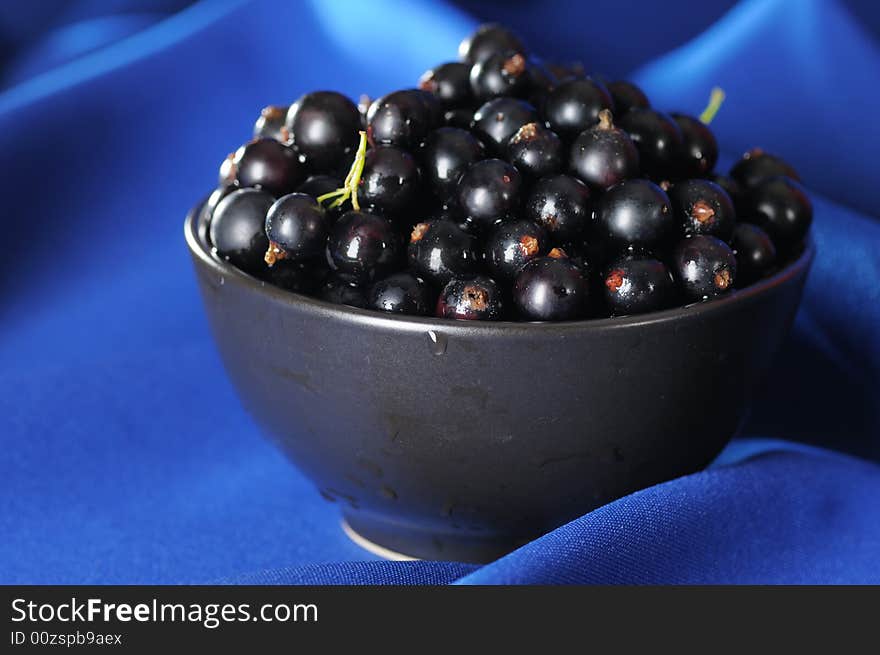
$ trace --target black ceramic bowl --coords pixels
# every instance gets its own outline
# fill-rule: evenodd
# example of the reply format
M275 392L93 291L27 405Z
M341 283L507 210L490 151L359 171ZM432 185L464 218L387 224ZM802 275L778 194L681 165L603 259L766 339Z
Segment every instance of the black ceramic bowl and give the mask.
M185 232L216 343L245 408L294 463L315 482L325 497L338 502L350 529L372 543L415 557L485 562L592 509L638 489L695 471L709 463L736 432L754 389L793 321L813 254L812 245L778 274L712 302L634 317L545 324L459 322L441 319L398 317L328 303L282 290L249 276L213 255L206 239L206 218L195 209L186 220Z

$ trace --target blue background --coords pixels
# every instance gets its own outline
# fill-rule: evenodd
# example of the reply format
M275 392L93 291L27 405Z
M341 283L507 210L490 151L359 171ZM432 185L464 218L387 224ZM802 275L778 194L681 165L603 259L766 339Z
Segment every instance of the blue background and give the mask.
M374 582L420 583L657 582L880 582L880 212L877 205L880 97L880 12L871 1L789 0L618 2L394 2L390 0L335 2L125 0L47 1L0 5L0 253L0 583ZM310 89L337 89L354 97L409 86L430 66L454 57L459 40L483 18L503 19L544 56L585 60L589 70L635 79L661 108L699 113L712 86L722 85L729 98L714 124L727 164L754 144L782 154L799 169L816 202L814 233L819 252L793 333L761 393L746 431L709 470L653 487L605 506L489 565L381 562L346 540L337 513L259 434L236 400L210 340L180 228L187 209L213 186L219 161L248 136L262 105L289 102Z

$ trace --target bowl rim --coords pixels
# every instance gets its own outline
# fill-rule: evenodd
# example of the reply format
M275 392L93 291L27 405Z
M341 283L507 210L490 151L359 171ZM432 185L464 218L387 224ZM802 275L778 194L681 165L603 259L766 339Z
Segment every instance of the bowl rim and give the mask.
M663 323L685 318L695 318L732 310L740 305L769 293L794 278L807 272L815 255L815 244L809 235L798 257L773 274L753 284L715 299L648 313L628 316L581 319L573 321L522 322L508 321L469 321L426 316L408 316L384 313L333 303L280 288L244 272L216 255L202 235L207 233L202 201L191 209L184 222L184 236L191 254L225 281L229 279L273 301L304 311L343 321L360 323L400 330L439 332L449 336L458 332L472 337L477 334L495 335L499 333L533 335L538 333L598 330Z

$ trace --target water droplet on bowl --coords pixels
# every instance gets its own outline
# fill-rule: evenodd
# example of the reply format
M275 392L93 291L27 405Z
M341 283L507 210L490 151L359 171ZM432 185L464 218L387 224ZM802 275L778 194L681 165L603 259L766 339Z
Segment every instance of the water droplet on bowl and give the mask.
M444 355L447 349L448 343L448 338L442 333L437 332L431 329L427 334L431 348L433 354L439 356Z
M225 284L225 277L220 276L222 277L219 278L219 285L222 286Z

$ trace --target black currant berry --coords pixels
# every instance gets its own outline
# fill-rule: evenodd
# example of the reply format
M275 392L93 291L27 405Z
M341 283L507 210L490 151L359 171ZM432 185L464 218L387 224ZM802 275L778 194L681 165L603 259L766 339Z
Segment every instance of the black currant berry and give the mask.
M445 285L452 277L463 277L474 274L478 271L480 264L480 254L476 238L451 221L440 219L436 219L416 224L411 231L407 252L410 269L439 286Z
M319 288L316 295L321 299L328 302L362 308L366 308L367 304L367 295L365 289L361 286L347 279L339 277L334 275L327 278Z
M473 115L473 130L485 145L491 149L494 154L503 155L510 139L522 126L537 121L537 112L532 105L524 101L513 98L500 97L489 101L481 106Z
M700 179L688 179L673 185L668 194L674 214L685 235L708 234L726 241L730 241L736 221L736 215L734 205L728 194L718 185L708 180Z
M494 227L486 239L484 252L486 267L495 279L507 281L513 280L525 264L536 258L547 254L550 248L550 239L548 233L542 226L527 220L502 221Z
M524 52L523 44L514 34L507 29L497 24L484 24L479 27L475 33L463 40L459 46L459 56L462 61L473 64L488 58L494 54L510 50L518 52Z
M548 127L555 131L561 138L568 140L574 139L580 133L596 124L599 119L599 111L614 109L613 101L607 89L600 83L589 78L569 80L560 84L547 95L543 108L543 117Z
M686 177L703 177L711 173L718 159L718 146L716 138L710 128L697 118L674 112L671 116L678 126L682 135L682 145L679 158L680 174Z
M573 62L565 62L551 61L546 64L548 71L556 78L559 83L573 79L578 79L586 77L586 68L582 62L575 61Z
M536 106L535 101L539 99L543 102L543 98L559 84L559 80L542 61L533 57L527 58L527 65L528 87L526 96L532 104Z
M603 290L605 301L613 315L631 315L659 310L671 305L675 299L675 286L671 273L665 264L652 256L641 254L627 254L614 261L604 275Z
M674 249L672 262L674 275L688 301L700 301L719 296L731 290L736 280L737 266L735 255L728 245L715 237L707 235L698 235L681 240Z
M457 190L460 209L468 221L481 228L486 228L496 221L503 218L515 207L521 183L521 176L517 169L507 162L497 159L487 159L472 164L460 179Z
M481 142L466 130L452 127L441 127L430 134L421 152L421 159L425 177L435 196L443 201L454 195L460 178L470 165L484 157L484 148Z
M473 125L474 111L469 108L459 108L447 110L443 116L443 125L450 127L454 127L470 131Z
M534 179L557 173L562 168L562 142L554 132L536 123L528 123L520 128L509 140L507 148L507 158L522 173Z
M766 231L780 250L785 250L801 243L807 234L813 218L813 209L812 204L806 192L800 184L788 177L779 176L766 179L749 189L746 195L746 211L743 218L756 223Z
M295 190L298 193L306 194L315 199L321 196L336 190L342 186L342 180L334 176L328 175L311 175Z
M324 251L328 228L328 222L324 210L312 196L300 193L292 193L278 199L269 209L265 219L265 231L270 243L265 255L265 261L270 267L277 261L287 259L299 261L320 256Z
M294 151L288 146L270 138L260 138L252 141L240 147L233 156L229 173L233 176L236 185L243 188L252 187L261 188L274 195L279 196L292 192L305 178L305 169L298 160Z
M468 107L474 104L474 97L471 89L470 78L471 66L465 63L454 62L443 64L425 72L421 77L418 85L421 90L434 94L445 109Z
M759 227L748 223L738 223L734 230L732 241L732 249L736 257L737 265L737 282L740 287L750 284L766 276L774 267L776 260L776 249L769 235Z
M361 211L348 211L340 217L331 230L327 246L327 259L332 269L341 277L360 282L369 281L383 277L397 268L400 262L401 246L398 235L390 222L374 214Z
M254 126L253 135L254 139L265 138L271 138L283 143L289 143L290 139L290 134L285 125L286 116L289 109L289 106L267 106L262 109L260 116L256 121Z
M526 57L518 52L512 51L507 51L494 54L481 61L474 64L470 72L470 84L473 95L477 101L483 103L493 98L504 96L517 97L522 96L530 90L530 79L527 69Z
M485 276L475 276L463 278L455 278L449 281L441 292L436 305L436 312L437 317L464 320L499 320L503 313L503 306L502 293L495 281Z
M647 180L641 179L630 179L609 188L599 201L597 212L598 229L602 235L618 246L631 246L650 247L662 244L665 239L674 233L675 221L668 196L659 186Z
M599 123L581 133L575 140L570 148L569 167L570 171L584 182L596 189L605 189L627 179L639 175L639 155L636 147L626 132L613 125L611 113L604 109L599 115Z
M208 197L202 209L203 214L209 218L214 215L213 214L220 201L238 188L232 185L221 185L216 188Z
M557 250L553 250L550 256L536 258L526 263L515 279L512 294L514 303L521 317L530 321L548 321L571 320L583 317L587 311L589 287L588 282L581 268Z
M419 146L431 130L438 127L442 118L442 110L439 100L431 93L418 89L407 89L393 92L374 101L367 112L368 137L373 144L393 145L406 149L413 150Z
M305 158L307 165L312 173L325 172L335 172L339 167L350 163L358 144L358 133L361 128L361 116L357 106L349 99L341 94L330 91L318 91L301 96L289 109L286 119L286 127L296 150Z
M799 182L800 178L794 168L778 156L766 152L759 148L754 148L746 153L730 170L730 176L745 188L756 186L763 181L772 177L785 176Z
M259 189L237 189L222 199L214 210L209 229L210 240L218 255L243 271L258 275L266 268L264 257L269 244L265 231L265 221L267 212L274 202L274 197L267 192Z
M361 176L358 196L361 204L389 217L399 216L414 206L419 197L421 178L420 170L415 158L406 151L393 146L382 146L373 148L367 151L363 172Z
M541 179L534 185L524 205L524 217L544 227L557 243L582 238L591 216L592 212L589 188L579 180L567 175L560 174Z
M432 308L431 295L427 284L421 279L410 273L403 272L394 274L375 282L369 291L367 307L374 310L392 313L415 315L428 315Z
M619 126L628 133L639 153L641 172L648 177L657 181L675 179L680 175L679 165L683 144L683 138L681 130L672 118L666 114L652 109L633 109L620 119Z
M732 178L728 176L716 174L710 174L707 178L722 188L726 192L733 202L734 206L738 213L741 213L745 206L744 204L745 196L742 187Z
M641 109L650 108L650 101L641 89L631 82L621 80L608 83L607 88L613 100L616 114L618 119L633 109L639 108Z
M275 286L297 293L309 295L322 285L328 273L327 265L313 260L305 262L286 260L276 262L271 268L265 268L261 277Z

